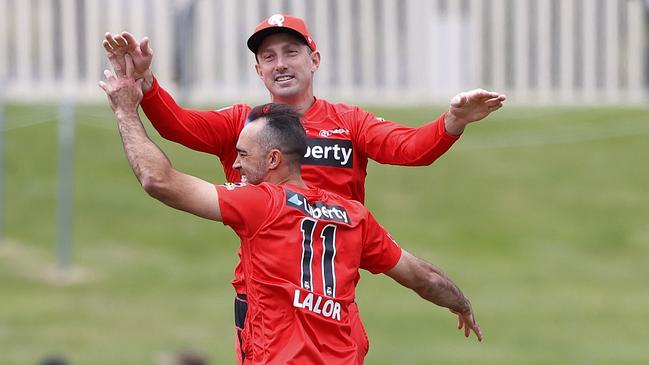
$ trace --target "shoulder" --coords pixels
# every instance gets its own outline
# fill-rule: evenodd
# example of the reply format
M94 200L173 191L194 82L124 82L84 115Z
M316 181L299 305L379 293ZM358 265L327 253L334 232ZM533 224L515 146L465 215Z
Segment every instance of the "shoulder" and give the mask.
M349 217L352 218L352 222L360 222L365 221L370 213L369 211L363 204L356 200L347 198L335 193L327 191L322 191L328 204L339 206L345 209L345 211L349 213Z
M278 193L268 184L252 185L240 182L234 183L229 182L222 185L217 185L217 189L219 194L219 200L226 200L235 203L241 203L247 206L256 206L264 204L272 196Z
M265 192L269 194L277 193L276 192L281 189L275 185L264 182L260 184L256 185L250 184L243 182L227 182L221 185L217 185L218 188L224 191L234 191L238 193L259 192Z
M323 99L318 99L316 102L316 108L306 116L307 122L319 123L325 121L325 120L341 127L345 128L354 134L357 129L365 123L370 113L356 105L351 105L344 103L332 103Z
M231 227L241 236L251 236L259 229L269 217L269 213L277 206L278 199L274 197L278 195L278 191L268 184L250 185L243 183L229 183L217 186L219 197L219 204L223 219L223 223Z
M229 106L224 107L214 110L214 112L233 120L233 121L237 121L244 122L250 112L251 108L248 104L241 103L237 103Z
M322 103L322 107L327 109L332 110L338 114L343 114L363 112L364 110L358 106L340 102L334 103L328 101L324 99L318 99L318 102Z
M242 103L237 103L235 104L234 104L217 109L215 110L218 112L244 112L247 114L251 109L251 108L248 104Z

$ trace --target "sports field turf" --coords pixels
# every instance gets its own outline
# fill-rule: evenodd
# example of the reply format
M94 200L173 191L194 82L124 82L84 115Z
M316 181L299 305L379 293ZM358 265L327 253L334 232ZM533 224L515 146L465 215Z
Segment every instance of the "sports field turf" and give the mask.
M510 106L484 122L471 126L455 147L432 166L418 169L370 164L367 183L367 205L404 248L441 266L470 297L486 338L483 343L462 336L451 313L424 301L385 277L364 275L358 290L358 301L371 341L367 364L649 364L649 169L649 108L526 108ZM82 107L78 110L75 177L74 266L65 283L52 271L55 232L56 152L56 107L14 105L7 107L6 144L6 240L0 244L0 365L33 365L47 353L64 353L74 365L129 365L156 364L162 355L186 347L207 353L213 364L232 364L234 359L232 325L233 289L229 286L238 241L228 228L170 209L148 197L141 189L126 162L109 107ZM178 169L216 182L223 181L218 159L166 142L160 143ZM415 125L440 113L442 108L371 109L388 118Z

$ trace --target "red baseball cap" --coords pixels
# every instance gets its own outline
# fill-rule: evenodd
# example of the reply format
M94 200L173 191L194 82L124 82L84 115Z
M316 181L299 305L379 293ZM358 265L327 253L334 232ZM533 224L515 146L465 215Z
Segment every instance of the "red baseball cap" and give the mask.
M276 14L271 16L262 22L256 27L254 32L247 41L247 46L252 52L256 54L258 49L265 37L271 34L278 33L287 33L292 34L304 41L312 51L316 51L316 45L312 38L304 21L299 18L287 15L280 14Z

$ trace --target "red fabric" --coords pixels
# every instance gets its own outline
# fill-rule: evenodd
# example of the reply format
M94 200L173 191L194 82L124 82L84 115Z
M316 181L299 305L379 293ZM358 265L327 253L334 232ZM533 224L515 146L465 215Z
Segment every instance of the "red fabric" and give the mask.
M368 347L361 348L352 330L356 325L362 328L354 302L356 285L360 277L358 267L376 274L387 271L397 264L402 250L359 202L348 200L316 188L302 188L290 185L278 186L265 183L256 186L246 185L235 187L218 186L219 201L224 223L234 229L241 240L242 264L248 296L248 312L243 332L243 349L246 354L246 364L360 364ZM300 195L312 207L321 207L324 212L336 210L336 217L347 217L345 221L310 214L287 202ZM333 292L325 291L328 261L333 268L328 277L333 279ZM329 253L334 252L333 256L326 256L325 241L330 243ZM305 272L309 273L310 284L304 285ZM303 265L311 252L308 269Z
M429 165L448 150L459 137L446 134L443 116L418 128L408 127L376 117L371 113L354 106L330 103L319 98L305 114L302 121L311 143L324 140L331 145L328 151L323 148L316 150L318 156L327 157L334 166L318 165L305 161L302 170L303 180L311 186L318 186L347 198L365 202L365 181L368 158L380 163L409 166ZM236 158L236 142L251 107L240 103L217 111L200 111L181 108L154 80L153 88L146 94L141 104L145 113L154 126L163 137L195 150L214 154L220 158L228 181L237 183L241 176L232 166ZM352 167L343 167L344 155L341 143L348 143L353 149L350 159ZM313 156L312 148L309 155Z
M247 46L253 53L257 53L257 51L264 38L271 34L278 32L290 32L302 38L312 51L316 51L316 44L312 38L306 25L302 19L284 14L275 14L258 24L253 33L249 38L247 42Z
M447 134L443 123L444 115L418 128L407 127L379 118L368 112L357 107L344 104L333 104L319 98L301 119L310 142L309 156L302 167L302 176L307 185L320 187L348 199L353 199L363 203L365 196L365 181L368 158L387 164L414 166L430 164L447 151L459 137ZM240 175L232 166L236 158L236 141L251 108L241 103L216 111L202 111L185 109L176 104L172 97L155 80L152 89L145 95L141 105L148 118L163 137L192 149L213 154L220 158L228 182L240 182ZM246 294L243 268L240 262L235 269L235 278L232 283L237 293ZM353 326L353 337L357 339L359 349L368 349L367 337L362 326ZM345 161L345 152L342 145L350 145L353 151L349 157L349 161ZM327 154L329 166L320 164ZM367 350L359 355L361 363ZM318 147L318 143L328 145Z

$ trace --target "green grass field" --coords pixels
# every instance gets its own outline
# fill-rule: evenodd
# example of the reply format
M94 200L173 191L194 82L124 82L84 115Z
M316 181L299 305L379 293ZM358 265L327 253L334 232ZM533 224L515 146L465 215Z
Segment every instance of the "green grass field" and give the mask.
M432 166L418 169L371 164L367 184L367 205L405 248L443 268L470 297L486 338L483 343L462 336L452 315L381 276L364 275L358 289L358 302L371 342L367 364L649 364L649 260L649 173L646 162L649 150L649 108L525 108L509 106L490 119L470 127L456 146ZM129 365L156 364L161 355L187 347L206 353L214 364L230 364L234 361L232 321L233 291L230 284L238 242L233 233L221 225L176 212L151 199L142 191L125 160L110 110L106 107L82 107L78 112L75 177L74 268L65 281L56 278L53 249L56 232L56 107L13 105L7 107L5 241L0 244L0 365L33 365L48 353L64 353L74 365ZM164 141L160 143L178 169L214 181L223 181L219 160ZM439 113L442 108L372 109L384 117L415 125Z

